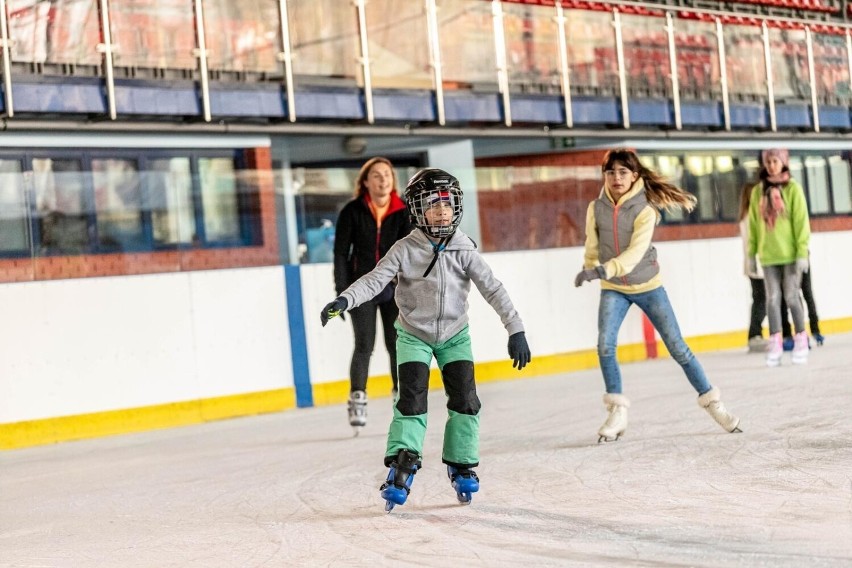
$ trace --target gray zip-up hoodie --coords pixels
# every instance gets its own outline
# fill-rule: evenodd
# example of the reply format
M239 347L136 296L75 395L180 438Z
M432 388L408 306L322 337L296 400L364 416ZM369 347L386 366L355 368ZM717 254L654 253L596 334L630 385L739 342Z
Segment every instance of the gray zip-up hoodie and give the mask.
M399 308L398 321L403 329L427 343L434 345L442 343L454 336L468 324L468 298L471 280L485 299L498 314L509 335L524 331L523 323L501 282L494 277L491 269L477 250L474 241L460 230L456 230L439 255L437 261L427 277L422 277L434 257L433 244L421 230L415 230L394 244L373 270L360 278L340 294L348 303L347 309L352 309L372 299L396 276L398 280L395 293L395 300Z

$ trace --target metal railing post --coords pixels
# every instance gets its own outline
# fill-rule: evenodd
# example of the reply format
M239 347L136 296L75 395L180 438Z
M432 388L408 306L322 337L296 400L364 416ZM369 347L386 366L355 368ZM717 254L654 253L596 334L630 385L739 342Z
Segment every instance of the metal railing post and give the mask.
M555 2L556 13L555 20L558 31L558 39L560 63L561 80L561 84L565 114L565 120L567 128L573 128L573 112L570 81L570 70L568 58L567 43L567 38L565 30L566 19L560 1Z
M276 54L277 61L284 63L285 85L287 100L287 111L288 119L291 123L296 121L295 98L293 80L292 58L293 59L291 40L289 30L289 17L287 0L279 0L279 24L281 36L282 51Z
M433 80L437 119L439 125L445 125L446 121L445 113L442 68L442 62L440 48L440 41L437 16L437 9L435 0L425 0L425 6L427 18L427 28L429 48L430 63L433 73Z
M360 56L358 61L361 67L364 93L366 117L368 123L372 125L375 121L373 101L373 94L371 80L371 71L368 42L365 7L367 0L353 0L357 12L359 31Z
M103 61L106 78L106 88L108 111L111 120L115 120L117 117L115 94L113 46L111 39L111 28L109 14L109 7L108 0L99 0L102 39L102 43L97 44L97 49L103 56Z
M199 70L201 89L201 97L203 117L206 122L212 121L209 86L208 65L208 52L206 46L206 33L204 23L202 0L193 0L197 42L197 46L193 51L193 55L199 60Z
M720 18L715 18L716 29L716 33L718 53L720 65L720 81L722 92L723 118L726 132L731 130L730 97L727 76L727 68L725 42L723 26Z
M7 22L7 7L6 0L0 0L0 47L2 47L2 59L5 97L4 112L5 116L10 117L14 117L14 106L12 89L11 70L11 56L10 51L12 42L9 38Z
M812 112L814 131L819 133L820 129L820 119L819 115L817 85L815 70L814 53L812 37L810 26L805 26L809 76L811 95Z
M675 38L674 21L671 12L666 12L666 24L665 28L667 33L668 39L669 54L674 112L675 126L677 130L682 130L682 117L681 104L679 92L679 83L676 48Z
M495 58L499 91L502 95L502 99L504 114L504 123L507 127L512 125L511 104L511 100L509 90L509 84L507 63L505 53L506 49L505 34L503 24L502 2L499 0L492 0L492 20L494 36Z
M618 9L614 9L612 25L614 26L616 43L616 49L619 79L621 104L623 121L623 126L626 130L630 128L629 109L629 101L627 87L626 70L624 54L623 40L620 13Z
M764 60L766 72L766 83L770 117L770 127L773 132L777 132L777 127L776 110L774 96L774 85L770 51L769 30L765 20L761 24L764 49Z

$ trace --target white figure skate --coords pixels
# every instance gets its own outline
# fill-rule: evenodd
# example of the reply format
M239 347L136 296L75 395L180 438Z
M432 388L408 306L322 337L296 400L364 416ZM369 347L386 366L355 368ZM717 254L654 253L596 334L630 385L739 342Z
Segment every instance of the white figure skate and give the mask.
M603 400L609 414L605 422L600 428L598 432L599 436L598 443L617 441L626 430L628 424L627 411L630 405L629 399L625 396L620 394L610 394L608 393L604 395Z
M349 422L354 431L354 435L357 436L362 428L366 425L367 411L367 396L365 391L354 391L350 395L347 407L348 411Z

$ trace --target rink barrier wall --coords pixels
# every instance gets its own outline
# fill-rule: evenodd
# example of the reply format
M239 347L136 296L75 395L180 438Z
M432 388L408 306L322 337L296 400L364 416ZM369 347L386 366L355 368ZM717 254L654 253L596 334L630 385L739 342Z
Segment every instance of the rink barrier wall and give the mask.
M4 316L0 323L0 447L5 449L145 430L296 408L299 389L308 388L313 405L341 404L348 394L348 367L353 345L351 323L336 318L323 329L315 312L333 297L332 268L328 263L284 268L279 266L17 283L0 286ZM573 277L582 262L582 247L567 248L485 254L487 261L506 288L523 319L534 359L522 372L512 368L507 352L507 335L497 315L474 289L469 298L470 329L478 382L519 379L596 368L598 285L573 288ZM741 275L742 250L740 238L658 242L663 279L684 336L695 353L724 349L744 349L750 292L748 280ZM812 277L825 335L852 331L852 298L836 283L852 281L852 265L835 261L836 251L852 249L852 231L814 233L811 245ZM619 334L619 360L625 363L649 357L640 311L630 310ZM377 339L368 390L374 398L390 393L388 361L381 341ZM298 369L291 351L302 344L307 363ZM439 388L437 372L433 370L432 387ZM666 356L665 347L657 340L659 356Z
M291 410L297 407L295 389L280 389L273 391L259 392L177 403L6 424L0 424L0 450L10 450L55 443L199 424L210 421ZM582 352L559 354L535 357L535 367L529 367L520 375L509 362L489 362L475 365L476 383L525 379L594 368L598 365L596 351L587 350ZM741 348L743 331L686 338L692 350L696 353ZM320 406L341 404L348 399L349 384L347 380L319 384L313 387L313 404ZM622 364L650 359L647 343L618 346L618 359ZM367 395L372 399L390 397L391 375L370 376ZM820 322L825 335L852 332L852 317ZM443 390L440 372L433 368L430 373L429 390ZM663 343L657 341L658 357L667 357L668 353Z

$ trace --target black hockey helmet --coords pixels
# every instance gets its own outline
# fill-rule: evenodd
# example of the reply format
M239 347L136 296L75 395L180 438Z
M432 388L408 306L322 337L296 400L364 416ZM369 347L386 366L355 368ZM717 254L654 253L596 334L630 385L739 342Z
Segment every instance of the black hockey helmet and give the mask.
M463 194L458 179L445 171L435 168L427 168L419 171L408 181L404 194L405 201L413 224L430 236L436 238L447 237L453 234L461 221L463 213ZM452 208L452 220L448 223L444 222L432 224L426 219L426 213L429 209L441 205Z

